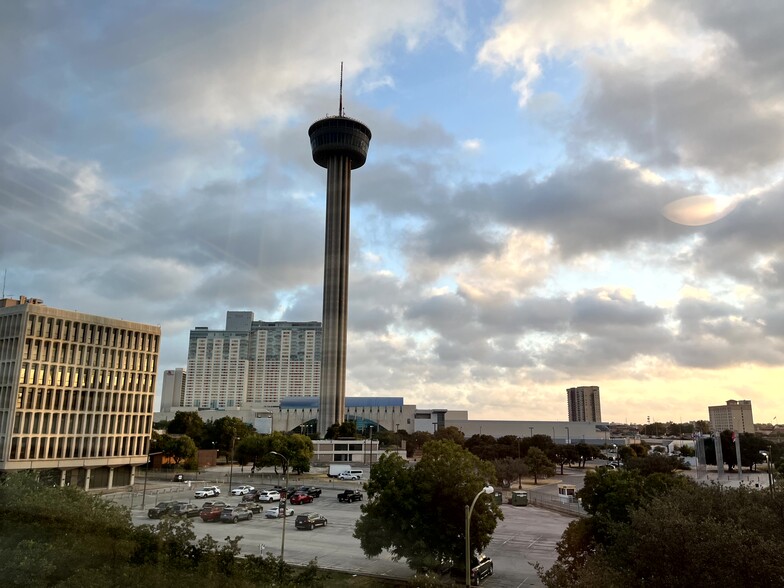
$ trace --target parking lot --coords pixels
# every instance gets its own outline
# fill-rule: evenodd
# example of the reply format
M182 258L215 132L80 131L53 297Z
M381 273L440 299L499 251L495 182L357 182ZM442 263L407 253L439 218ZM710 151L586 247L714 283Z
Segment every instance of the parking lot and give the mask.
M311 504L293 506L296 515L305 512L319 512L328 519L328 526L310 531L302 531L294 529L294 518L286 518L285 548L284 557L291 564L305 564L315 559L322 568L405 579L413 574L404 562L394 562L387 552L376 558L368 559L363 554L358 541L352 535L362 502L340 503L337 499L338 492L348 488L361 488L361 482L328 482L321 485L324 493ZM536 507L515 507L504 503L501 507L506 520L500 522L486 552L494 561L494 575L483 581L481 585L492 587L542 586L531 564L538 561L548 568L556 559L555 545L572 518ZM284 519L267 519L260 513L248 521L242 521L236 524L206 523L199 518L191 519L198 538L209 534L218 540L239 535L243 537L240 545L244 553L269 553L280 555ZM168 484L154 490L158 500L190 500L198 505L205 501L192 498L197 486L189 490L185 484L174 485ZM148 495L144 511L138 498L132 510L134 524L154 524L158 521L147 519L147 509L156 503ZM239 503L239 497L228 496L228 487L221 485L222 493L220 499L230 504Z

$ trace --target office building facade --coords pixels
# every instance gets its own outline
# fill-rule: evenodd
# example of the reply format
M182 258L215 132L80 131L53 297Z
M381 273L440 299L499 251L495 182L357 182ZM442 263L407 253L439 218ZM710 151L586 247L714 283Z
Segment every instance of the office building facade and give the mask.
M0 299L0 471L36 470L45 472L48 480L56 484L78 486L87 489L132 485L137 467L146 462L151 431L161 327L47 307L39 299Z
M709 417L712 431L719 433L725 430L728 430L740 433L755 433L755 426L753 420L752 405L750 400L727 400L725 405L713 406L709 407Z
M226 329L221 331L201 327L191 330L185 379L183 406L216 409L277 405L283 397L318 397L321 376L321 324L317 322L273 322L255 321L251 311L228 311L226 321Z
M567 389L568 415L569 422L602 422L601 418L600 395L598 386L581 386Z

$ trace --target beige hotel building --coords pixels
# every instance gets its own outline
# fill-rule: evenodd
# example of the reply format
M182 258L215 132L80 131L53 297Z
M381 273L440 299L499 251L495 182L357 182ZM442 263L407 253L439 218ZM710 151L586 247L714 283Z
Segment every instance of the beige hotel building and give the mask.
M40 299L0 299L0 471L35 470L56 484L77 486L87 490L132 485L137 467L146 462L151 431L161 327L96 316L45 306Z

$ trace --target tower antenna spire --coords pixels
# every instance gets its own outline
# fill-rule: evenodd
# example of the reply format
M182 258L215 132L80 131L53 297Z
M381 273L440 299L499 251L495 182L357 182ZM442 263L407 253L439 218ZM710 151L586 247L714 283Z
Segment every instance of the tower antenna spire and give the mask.
M341 62L340 77L340 89L339 112L338 116L344 116L343 105L343 95L342 97L343 89L343 62Z

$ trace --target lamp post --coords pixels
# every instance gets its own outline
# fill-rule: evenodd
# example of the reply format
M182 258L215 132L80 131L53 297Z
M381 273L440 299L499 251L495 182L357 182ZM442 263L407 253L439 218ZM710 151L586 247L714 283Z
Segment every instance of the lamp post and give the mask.
M471 561L470 556L471 552L470 547L470 519L475 505L479 497L483 494L490 494L494 492L494 487L487 485L480 490L474 498L470 507L466 504L465 509L465 519L466 559L465 566L466 580L465 584L467 588L469 588L471 584L470 571L471 573Z
M769 451L760 451L758 452L766 458L767 465L767 469L769 484L769 488L772 495L774 494L774 490L773 479L771 468L771 459L770 461L771 453L771 448L769 445Z
M530 433L530 437L533 437L533 431L534 427L532 426L527 427L529 428Z
M232 488L233 466L234 456L235 440L239 438L232 435L231 448L230 466L229 481L229 495L231 492Z
M281 560L284 560L285 539L286 521L286 498L282 499L283 507L282 535L281 546ZM288 458L277 452L271 450L270 454L280 457L284 462L284 470L285 486L288 490L288 476L289 462Z
M143 494L141 508L144 509L145 503L146 493L148 474L150 463L150 458L154 455L159 454L163 452L155 452L153 453L148 453L146 462L145 467L145 475L143 487Z
M373 426L369 425L369 430L370 452L370 466L372 470L373 460L373 439L372 435L373 431Z

